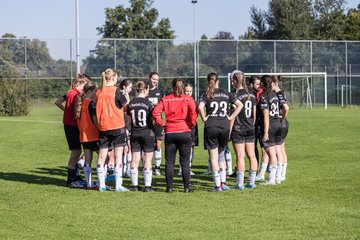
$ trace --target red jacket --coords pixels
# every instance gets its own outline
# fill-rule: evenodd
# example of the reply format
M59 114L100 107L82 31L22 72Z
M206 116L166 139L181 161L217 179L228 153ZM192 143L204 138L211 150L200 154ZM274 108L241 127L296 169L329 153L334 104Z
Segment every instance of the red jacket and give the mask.
M66 104L64 109L63 122L64 125L78 126L77 119L76 121L75 114L75 107L77 95L78 97L80 93L75 88L73 89L68 91L67 95L66 96Z
M166 96L161 99L154 109L152 113L157 125L164 126L165 133L178 132L188 132L195 127L197 119L196 104L192 97L184 94L180 96L175 96L173 92L172 94ZM165 124L161 116L162 112L166 113L165 114L166 122Z

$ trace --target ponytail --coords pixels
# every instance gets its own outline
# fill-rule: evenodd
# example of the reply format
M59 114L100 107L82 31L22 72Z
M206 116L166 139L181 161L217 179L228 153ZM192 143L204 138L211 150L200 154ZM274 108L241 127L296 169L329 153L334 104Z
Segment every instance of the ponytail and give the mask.
M206 91L205 95L206 93L207 98L212 99L214 96L215 91L216 87L216 84L219 79L218 80L218 75L215 73L209 73L207 77L208 82L208 86L206 90Z
M262 76L261 77L261 82L264 87L263 91L262 96L267 97L269 94L271 90L272 77L269 75L264 75Z
M176 96L182 96L180 95L184 94L184 85L183 80L179 78L174 78L176 79L173 79L172 83L173 91Z
M89 82L85 84L83 93L82 93L78 96L77 97L75 112L75 118L80 119L81 117L81 113L83 101L86 96L86 94L90 91L92 91L96 89L96 85L93 83Z

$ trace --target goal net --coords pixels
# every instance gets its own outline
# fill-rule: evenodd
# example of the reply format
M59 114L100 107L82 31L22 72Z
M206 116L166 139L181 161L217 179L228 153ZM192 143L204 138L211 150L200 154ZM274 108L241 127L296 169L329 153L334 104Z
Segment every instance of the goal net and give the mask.
M256 76L260 77L263 75L278 75L282 76L282 80L280 86L284 91L286 95L288 104L294 107L306 107L311 108L315 106L324 106L325 109L327 109L327 72L305 72L303 73L245 73L245 77L249 78L252 76ZM230 78L230 72L227 77L228 79L228 91L231 91L232 89Z

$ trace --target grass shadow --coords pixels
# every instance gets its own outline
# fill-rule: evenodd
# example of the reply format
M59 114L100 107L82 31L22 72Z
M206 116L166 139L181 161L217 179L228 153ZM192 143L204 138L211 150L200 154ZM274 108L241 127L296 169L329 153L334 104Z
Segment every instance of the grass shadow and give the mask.
M66 187L64 179L59 179L51 177L43 176L32 174L21 173L11 172L0 172L0 179L7 181L21 182L30 184L49 185L53 185L57 186Z

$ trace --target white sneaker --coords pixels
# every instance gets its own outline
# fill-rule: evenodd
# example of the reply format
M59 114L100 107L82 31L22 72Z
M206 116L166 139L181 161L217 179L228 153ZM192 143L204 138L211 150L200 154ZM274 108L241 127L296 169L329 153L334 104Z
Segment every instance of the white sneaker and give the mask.
M266 181L265 180L264 176L256 176L255 181L262 182Z
M232 169L228 169L227 172L227 176L231 176L233 174L233 170Z
M190 175L193 176L196 174L192 171L190 171Z
M122 186L118 187L115 189L115 192L126 192L130 191L126 188Z
M157 176L161 176L161 174L160 169L157 169L156 167L155 172L156 177Z

